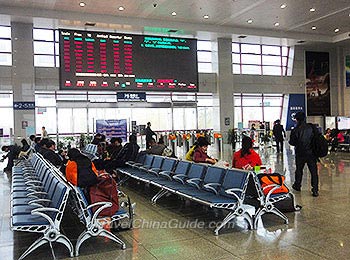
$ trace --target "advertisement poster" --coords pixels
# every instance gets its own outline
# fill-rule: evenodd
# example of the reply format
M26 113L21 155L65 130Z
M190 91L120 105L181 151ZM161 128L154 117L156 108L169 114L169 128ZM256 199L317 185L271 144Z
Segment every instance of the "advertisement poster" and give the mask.
M289 98L287 115L286 130L290 130L294 127L296 122L293 119L296 113L301 111L305 113L305 95L303 94L289 94Z
M330 116L330 85L329 62L329 52L311 52L307 51L305 55L306 69L306 82L307 108L307 115L312 116L326 115Z
M345 60L345 73L346 83L346 87L350 87L350 55L346 55Z
M126 119L122 119L120 120L96 120L96 132L99 133L103 134L107 137L105 138L117 137L121 137L124 143L125 142L127 141L127 121Z

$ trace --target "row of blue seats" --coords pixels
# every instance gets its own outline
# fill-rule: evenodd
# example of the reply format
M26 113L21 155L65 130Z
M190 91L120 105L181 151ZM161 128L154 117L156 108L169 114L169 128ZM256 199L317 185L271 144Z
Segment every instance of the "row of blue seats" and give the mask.
M229 169L201 164L159 156L140 154L135 162L128 162L126 167L118 168L118 171L122 173L126 176L121 183L131 178L153 185L160 188L160 191L150 200L154 203L166 194L172 193L208 206L214 208L229 210L228 215L214 231L216 235L231 220L239 216L243 217L248 223L250 228L256 228L258 219L265 213L273 213L284 219L285 223L289 223L287 217L277 209L274 206L271 202L272 196L274 201L285 198L285 194L272 194L273 190L278 189L277 184L266 197L264 194L255 173L250 172L237 169ZM256 198L259 202L260 206L257 210L252 206L245 203L247 187L250 180L253 182L253 186L256 190Z
M89 205L88 201L82 189L69 184L61 172L39 154L34 154L30 160L24 161L18 166L13 167L13 173L11 197L11 226L13 231L22 231L40 233L44 235L36 241L23 253L19 259L22 259L37 248L46 243L58 242L64 244L69 250L71 257L79 255L79 249L83 242L90 238L99 236L108 238L121 245L122 249L126 248L125 243L114 234L104 229L100 222L99 213L104 209L113 205L109 202L100 202ZM81 222L85 225L86 229L81 233L77 240L74 253L73 246L68 238L61 233L60 227L67 201L73 207L73 211L76 212ZM111 222L129 218L129 214L124 209L120 209L110 218ZM94 214L92 208L97 206L99 207Z

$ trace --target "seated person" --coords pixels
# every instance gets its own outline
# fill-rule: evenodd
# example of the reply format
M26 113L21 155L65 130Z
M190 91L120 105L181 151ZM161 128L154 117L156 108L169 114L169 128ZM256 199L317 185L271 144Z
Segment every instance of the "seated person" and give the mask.
M216 159L209 157L207 153L208 145L210 144L208 140L204 137L199 137L197 141L197 147L194 152L193 155L193 161L197 163L205 163L214 164L218 161Z
M118 137L112 137L110 141L110 143L106 148L106 150L108 154L108 159L110 160L115 159L118 154L121 150L123 146L122 145L122 138Z
M31 148L26 139L22 139L21 141L22 145L20 153L19 152L18 158L23 158L23 157L27 158L28 154L29 154L31 149L29 148Z
M164 141L161 139L159 139L158 145L156 142L154 138L153 137L149 143L150 144L150 148L146 150L146 153L150 154L159 155L163 155L163 152L166 147L164 144Z
M116 157L116 158L108 162L105 166L105 170L110 173L112 173L115 168L125 166L126 161L134 161L136 158L140 147L137 143L137 139L135 135L130 135L129 138L129 143L126 143Z
M84 188L89 187L95 185L98 181L97 177L98 173L94 165L89 158L84 155L76 148L73 148L68 151L68 157L69 159L67 163L65 171L67 180L74 185L80 187Z
M50 162L55 166L58 167L62 166L63 162L63 158L58 154L55 152L56 148L56 144L54 141L50 140L46 143L46 147L42 154L44 158Z
M235 168L243 169L248 170L253 170L254 166L258 166L262 164L262 162L260 156L252 149L253 145L252 139L250 137L244 136L242 139L242 148L238 151L234 153L232 163L232 167Z
M343 143L345 139L343 134L342 133L342 132L337 129L336 130L333 134L333 136L331 144L331 150L329 151L333 152L331 151L336 151L337 146L338 148L339 143Z

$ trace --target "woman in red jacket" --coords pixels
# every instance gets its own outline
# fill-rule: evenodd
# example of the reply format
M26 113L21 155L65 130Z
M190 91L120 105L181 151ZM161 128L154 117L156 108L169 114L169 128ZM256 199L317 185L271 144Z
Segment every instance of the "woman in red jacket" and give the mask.
M208 145L210 144L208 140L204 137L199 137L197 141L197 147L194 152L193 157L193 161L197 163L205 163L214 164L218 161L216 159L209 157L207 153Z
M253 145L252 139L250 137L244 136L242 140L242 148L238 151L234 153L232 163L232 167L234 168L238 168L248 170L253 170L254 166L258 166L262 164L262 162L260 156L252 149Z

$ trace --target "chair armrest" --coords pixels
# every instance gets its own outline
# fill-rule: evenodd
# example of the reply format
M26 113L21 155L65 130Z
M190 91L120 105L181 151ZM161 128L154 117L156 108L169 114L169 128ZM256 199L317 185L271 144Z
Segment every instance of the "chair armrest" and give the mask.
M214 186L219 187L222 185L219 183L206 183L208 184L204 184L203 187L207 189L212 191L213 192L217 195L218 195L218 193L217 189L214 188Z
M42 191L43 189L43 187L41 186L36 186L35 185L27 187L24 189L30 192Z
M55 227L54 221L53 220L49 215L44 213L45 212L54 212L59 213L60 211L58 209L54 208L47 208L43 207L45 208L38 208L31 211L31 214L34 215L38 215L44 218L49 222L52 227Z
M158 173L161 169L159 168L152 168L148 170L154 172Z
M243 190L238 188L233 188L225 190L225 194L226 193L230 195L233 195L239 202L239 204L243 204L243 200L234 192L243 192Z
M203 180L199 178L192 178L185 181L188 182L186 183L193 185L198 189L200 189L200 187L198 183L195 181L199 181L199 182Z
M103 210L107 208L112 206L112 203L110 202L97 202L95 203L94 203L90 205L86 208L87 210L91 209L91 208L96 206L100 206L94 213L92 217L93 224L94 223L96 223L98 216L101 212Z
M36 204L40 204L40 202L41 202L45 203L43 202L49 203L52 201L48 199L35 199L30 201L29 200L28 204L31 205L35 203Z
M161 176L168 178L166 179L172 180L171 176L169 175L173 172L167 171L163 171L158 173L160 177Z
M42 184L42 182L37 180L28 180L30 181L25 181L26 186L27 185L36 184Z
M38 197L40 195L47 195L47 193L42 191L34 191L27 194L28 197Z
M187 175L182 174L179 174L175 175L171 178L177 181L183 183L181 184L185 184L185 183L184 179L183 179L179 177L184 177Z

